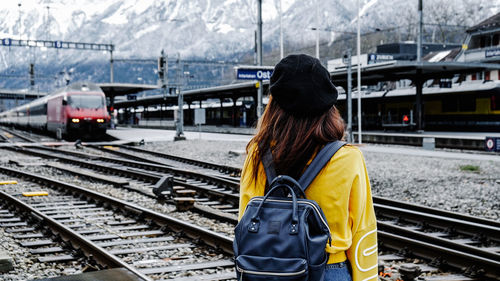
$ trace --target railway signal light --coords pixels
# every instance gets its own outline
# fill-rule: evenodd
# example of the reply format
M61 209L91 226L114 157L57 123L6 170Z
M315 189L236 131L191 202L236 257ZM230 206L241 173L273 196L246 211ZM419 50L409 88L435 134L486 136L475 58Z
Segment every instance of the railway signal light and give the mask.
M407 123L409 120L408 115L404 115L403 118L403 123Z

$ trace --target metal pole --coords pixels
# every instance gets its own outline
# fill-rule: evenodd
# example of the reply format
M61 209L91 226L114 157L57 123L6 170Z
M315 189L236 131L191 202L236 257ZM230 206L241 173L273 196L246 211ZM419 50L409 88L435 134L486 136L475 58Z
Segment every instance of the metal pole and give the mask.
M418 67L416 74L416 99L417 123L417 131L421 132L423 128L422 113L422 90L423 84L422 73L422 69ZM417 62L420 63L422 62L422 54L423 32L423 0L419 0L418 4L419 22L419 31L417 45Z
M165 99L167 92L167 85L166 81L167 69L166 70L167 59L165 56L165 54L163 48L161 52L162 62L163 60L161 67L160 65L161 70L159 71L163 71L163 75L161 83L162 83L161 88L162 86L162 94Z
M186 139L183 133L183 94L180 90L179 88L176 89L178 96L178 111L176 131L176 136L174 137L174 141L180 140L184 140Z
M352 50L348 49L347 54L347 76L348 74L347 80L348 84L347 85L347 107L348 117L347 130L347 134L348 142L354 142L354 140L352 132L352 68L351 51Z
M262 64L262 0L257 0L258 5L257 12L258 10L257 37L257 62L260 67ZM260 118L262 114L263 110L263 88L262 81L259 81L258 94L257 113L257 117Z
M169 81L168 80L168 55L167 55L163 58L165 58L165 65L164 76L165 90L167 89Z
M279 0L279 12L280 30L280 58L281 60L284 56L283 36L282 19L282 0Z
M417 62L419 62L420 64L422 57L422 53L423 27L423 3L422 1L424 0L419 0L418 4L419 24L418 36L417 45Z
M358 143L360 144L362 143L361 116L361 73L360 44L360 5L359 0L357 0L357 16L358 14L357 23L357 91L358 91L357 95L358 102L357 100L358 116Z
M319 1L316 1L316 58L320 59L319 50Z
M113 83L114 81L114 77L113 60L113 50L110 50L110 83Z
M423 80L421 79L422 71L421 69L417 69L417 76L414 82L415 82L416 90L416 101L417 121L417 132L421 132L423 128L422 107L422 96Z
M19 24L17 32L19 33L19 40L22 40L21 25L22 24L21 17L22 19L21 14L21 3L18 3L18 22Z

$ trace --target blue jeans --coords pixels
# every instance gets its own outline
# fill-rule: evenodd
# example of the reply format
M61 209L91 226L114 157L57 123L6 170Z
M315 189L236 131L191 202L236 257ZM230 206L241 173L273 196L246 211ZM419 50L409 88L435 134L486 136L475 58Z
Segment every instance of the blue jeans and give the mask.
M347 262L339 262L341 263L327 264L326 267L325 276L324 281L352 281L352 279L349 267Z

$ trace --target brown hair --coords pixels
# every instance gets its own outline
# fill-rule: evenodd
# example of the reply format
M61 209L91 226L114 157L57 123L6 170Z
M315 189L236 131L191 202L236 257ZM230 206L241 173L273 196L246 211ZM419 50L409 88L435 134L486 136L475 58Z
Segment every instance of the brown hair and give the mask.
M274 165L277 173L290 176L297 180L301 175L307 163L318 149L329 142L342 139L344 132L345 124L337 109L333 106L327 111L321 115L317 116L299 117L294 116L284 111L270 96L269 102L259 122L257 134L252 138L246 148L248 153L251 148L257 145L253 155L254 173L253 177L255 181L258 176L259 164L265 151L270 147L272 152Z

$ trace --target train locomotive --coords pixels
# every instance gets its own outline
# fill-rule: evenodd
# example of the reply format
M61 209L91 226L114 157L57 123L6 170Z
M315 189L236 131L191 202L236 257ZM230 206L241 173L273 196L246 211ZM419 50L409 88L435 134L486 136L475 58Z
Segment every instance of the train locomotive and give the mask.
M107 110L105 96L101 88L96 85L91 83L80 82L71 84L53 93L18 107L0 113L0 124L9 126L13 126L49 132L56 135L58 139L65 138L98 138L104 135L110 122L110 116Z

